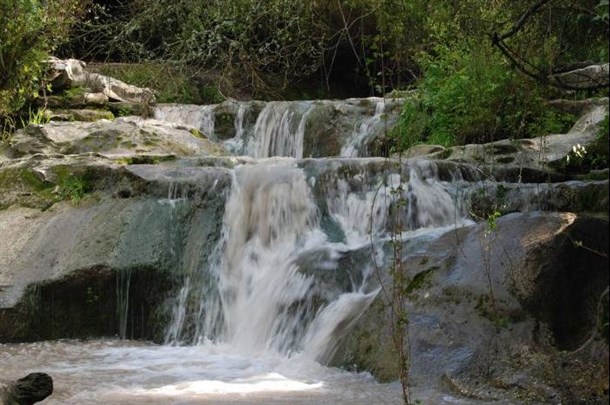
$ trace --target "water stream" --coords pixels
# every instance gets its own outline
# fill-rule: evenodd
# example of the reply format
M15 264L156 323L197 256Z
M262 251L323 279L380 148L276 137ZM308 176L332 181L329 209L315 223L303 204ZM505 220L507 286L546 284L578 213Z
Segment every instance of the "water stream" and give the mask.
M222 404L345 405L400 405L400 389L397 383L379 384L367 373L351 373L334 368L325 367L302 356L288 358L276 355L245 356L227 345L159 346L144 343L118 340L96 340L92 341L62 341L7 345L0 345L0 378L42 371L49 373L54 378L54 394L40 404L108 405L151 404ZM414 389L415 397L427 404L468 404L472 402L440 392Z
M353 373L326 366L341 339L378 296L379 287L372 279L375 263L385 260L381 248L358 268L339 269L338 259L369 245L384 243L393 224L389 213L402 195L411 203L404 207L404 239L426 235L432 238L469 221L451 185L440 181L432 163L414 163L405 171L376 176L364 169L357 175L339 175L339 170L325 180L307 173L294 158L261 159L267 156L303 157L303 138L307 120L314 108L312 102L267 104L259 114L252 129L243 127L245 107L236 108L235 135L230 141L236 150L245 151L258 160L234 168L232 186L226 202L220 239L206 265L191 270L172 303L172 320L166 330L164 346L123 340L66 341L0 345L0 378L15 378L35 370L49 373L55 379L55 394L44 403L55 404L400 404L400 389L397 383L379 384L368 372ZM353 125L353 135L340 152L347 156L360 156L365 139L379 122L385 110L381 101L376 100L372 114ZM414 397L430 404L473 403L436 391L414 388ZM187 114L199 128L213 135L215 122L210 116L211 107L202 107ZM343 289L328 291L316 276L321 270L344 276ZM171 211L186 198L170 188L168 198L158 202ZM118 308L127 313L127 297L118 297ZM118 291L129 290L129 278L123 278ZM170 119L173 112L167 109L156 117ZM126 336L125 325L121 323L119 336Z

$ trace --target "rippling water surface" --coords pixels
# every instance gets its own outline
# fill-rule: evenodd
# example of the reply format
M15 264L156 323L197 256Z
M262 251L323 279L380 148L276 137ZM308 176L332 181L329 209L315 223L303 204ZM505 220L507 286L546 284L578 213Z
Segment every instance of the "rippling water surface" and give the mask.
M186 346L159 346L145 343L114 340L96 340L92 341L55 341L21 344L0 344L0 379L15 379L35 371L47 372L54 378L54 393L43 404L270 404L331 404L342 405L400 404L400 387L397 383L379 384L367 373L350 373L339 369L326 367L297 355L289 358L264 354L245 357L234 352L226 346L212 345ZM465 404L471 403L442 393L415 390L413 396L426 404Z

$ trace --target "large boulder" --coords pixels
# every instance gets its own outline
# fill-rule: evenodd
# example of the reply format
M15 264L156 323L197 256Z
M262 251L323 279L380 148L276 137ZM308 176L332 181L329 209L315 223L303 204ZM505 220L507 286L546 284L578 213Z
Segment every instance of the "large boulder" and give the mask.
M12 136L9 148L13 155L22 156L63 154L68 155L93 153L110 158L128 158L140 156L217 156L225 154L224 147L208 139L195 129L159 121L134 117L123 117L115 120L101 120L94 122L51 122L45 125L31 125L17 132Z
M502 217L492 224L485 223L449 232L426 244L411 239L404 247L403 263L410 280L416 280L407 291L409 321L410 381L416 385L446 387L461 395L488 400L510 397L526 403L572 403L583 398L599 401L607 400L608 356L607 341L598 327L600 319L607 319L608 263L608 220L565 213L512 214ZM398 378L396 351L391 345L391 314L384 297L380 297L350 334L335 360L337 364L360 370L369 370L384 381ZM389 275L381 275L387 291L391 282Z
M80 203L56 202L44 210L14 206L0 211L0 341L17 341L74 337L125 335L127 324L133 338L162 339L162 327L167 321L166 302L184 275L209 266L209 258L219 237L226 195L231 182L229 169L197 166L183 169L172 165L134 165L64 166L57 168L49 167L47 174L67 172L85 182L85 189L90 197L84 196ZM48 176L49 188L53 190L53 176Z
M24 377L15 381L0 381L0 405L30 405L42 401L52 394L53 390L53 380L48 374L42 373L32 373Z

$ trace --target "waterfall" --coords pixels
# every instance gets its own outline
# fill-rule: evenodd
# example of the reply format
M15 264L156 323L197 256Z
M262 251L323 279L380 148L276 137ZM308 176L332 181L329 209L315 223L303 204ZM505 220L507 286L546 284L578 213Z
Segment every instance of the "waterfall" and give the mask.
M383 120L386 116L385 112L386 100L381 98L371 98L372 101L375 106L375 111L373 116L365 118L364 120L356 124L353 131L348 138L347 142L341 148L340 156L347 157L354 157L365 156L368 154L367 143L386 128L378 128L384 124Z
M456 189L455 185L448 185L439 180L438 168L436 164L430 161L416 159L408 163L409 181L406 187L406 199L408 206L406 222L409 229L442 227L463 222L467 215L463 200L456 195L452 195L451 191ZM452 177L458 176L452 173Z
M236 155L246 155L256 158L280 156L298 158L322 156L362 157L370 155L370 143L376 138L385 136L387 130L397 118L402 99L384 99L377 96L363 99L329 100L274 101L269 102L255 101L240 102L232 100L220 104L200 106L164 104L156 106L154 114L156 119L196 128L212 140L221 141L229 153Z
M224 344L242 354L278 353L289 357L297 353L324 363L331 359L339 341L379 294L379 284L372 275L376 266L384 263L384 245L389 242L391 234L400 231L405 241L413 231L456 225L467 216L451 185L440 180L435 163L416 160L390 167L381 159L302 160L307 142L326 142L325 136L336 136L342 143L336 154L345 158L367 155L371 140L384 133L389 118L401 101L376 98L337 101L257 102L230 102L204 107L166 105L157 108L156 117L199 128L210 137L221 139L227 150L236 155L248 155L255 158L232 169L232 186L226 200L221 234L212 254L198 262L191 258L176 260L191 267L185 270L184 283L174 300L171 325L166 330L166 342L172 344ZM340 132L312 134L311 129L327 131L318 119L332 120ZM340 267L341 258L360 254L357 268ZM176 191L170 188L169 205L175 210Z
M253 131L255 135L248 144L246 150L247 154L256 158L261 158L273 156L289 156L299 158L303 158L303 146L305 127L308 115L312 111L313 106L312 102L269 102L258 116Z
M228 345L242 354L277 353L284 355L300 353L322 362L331 359L337 343L377 296L376 283L370 282L375 262L382 263L384 250L377 249L374 256L364 261L355 269L337 269L338 259L371 243L371 239L386 241L393 220L389 214L401 196L409 199L403 214L410 229L447 226L455 223L461 216L459 205L443 186L433 163L413 162L405 166L404 177L399 173L372 173L366 163L375 164L375 160L364 160L359 173L340 175L333 171L324 180L307 176L297 160L289 158L271 158L241 165L234 168L231 192L226 201L221 237L213 254L197 273L190 272L175 301L172 322L166 333L166 342L195 344L210 342ZM341 291L327 292L315 276L325 271L349 280ZM332 220L340 230L341 237L332 239L322 224ZM323 200L326 214L319 208Z
M195 333L189 343L212 342L227 344L242 353L253 354L264 352L274 352L287 355L301 351L321 361L327 360L337 340L368 307L377 293L367 291L364 285L355 286L332 302L322 302L314 277L300 269L299 262L305 252L318 251L330 252L330 257L338 258L346 244L331 243L320 227L320 214L303 170L299 169L291 159L273 160L236 167L231 194L226 204L222 234L210 272L212 277L204 277L204 285L194 286L192 278L187 278L174 306L174 319L166 334L167 342L180 343L182 331L188 329L188 319L196 319ZM189 290L204 289L196 296L202 303L194 316L186 315Z

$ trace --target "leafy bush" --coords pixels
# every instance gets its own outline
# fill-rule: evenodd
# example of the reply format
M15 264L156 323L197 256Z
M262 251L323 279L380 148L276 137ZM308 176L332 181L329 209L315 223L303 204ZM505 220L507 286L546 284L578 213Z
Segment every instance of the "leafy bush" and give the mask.
M434 55L422 56L423 78L419 84L418 94L412 101L405 103L395 133L397 148L404 149L418 143L438 144L447 146L486 142L507 138L523 138L563 132L573 123L574 117L568 114L557 112L546 106L542 94L543 89L512 70L506 61L490 47L465 41L459 47L436 46Z
M328 86L331 80L346 80L346 76L377 85L378 72L383 71L385 77L407 76L411 81L413 56L426 35L423 26L426 16L427 2L420 0L409 2L390 0L343 0L339 1L261 0L178 0L170 2L159 0L131 0L127 2L108 2L101 0L95 0L86 18L77 25L78 34L61 49L61 55L101 61L130 62L164 61L205 70L214 70L235 83L235 87L254 92L258 95L284 89L287 85L315 77L318 84L321 77ZM390 84L400 85L405 82L397 81Z
M89 16L78 25L80 35L63 49L63 54L78 53L91 56L97 59L130 62L161 60L194 67L224 71L228 76L240 70L243 80L249 81L248 86L254 88L265 87L269 82L267 75L296 78L306 75L320 66L320 55L323 48L318 27L321 20L314 15L313 3L299 0L272 0L266 1L248 0L215 1L181 0L170 2L159 0L134 0L110 7L101 2L91 9Z
M0 70L2 74L0 81L0 117L5 117L23 106L27 97L37 93L39 80L43 67L43 63L50 46L44 32L45 26L45 10L38 0L0 0L0 52Z
M57 44L66 39L68 33L71 26L78 17L86 2L77 0L49 0L45 1L33 0L0 0L0 73L0 123L4 127L11 120L10 116L22 107L28 98L36 97L41 84L44 70L46 66L45 60Z

